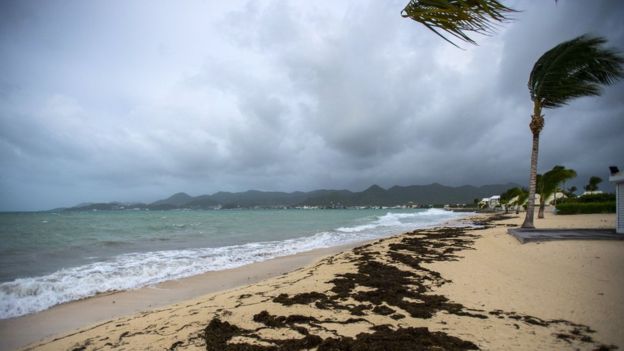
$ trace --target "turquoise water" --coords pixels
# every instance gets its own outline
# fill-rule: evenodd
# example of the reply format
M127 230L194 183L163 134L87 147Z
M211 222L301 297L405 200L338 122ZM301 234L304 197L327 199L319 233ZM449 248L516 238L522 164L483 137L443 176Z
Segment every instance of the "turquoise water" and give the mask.
M318 248L335 246L382 237L420 227L433 225L459 217L459 214L441 210L373 209L367 210L251 210L205 211L110 211L55 213L0 213L0 318L8 318L42 310L57 304L94 295L100 292L129 289L206 272L237 267L242 265Z

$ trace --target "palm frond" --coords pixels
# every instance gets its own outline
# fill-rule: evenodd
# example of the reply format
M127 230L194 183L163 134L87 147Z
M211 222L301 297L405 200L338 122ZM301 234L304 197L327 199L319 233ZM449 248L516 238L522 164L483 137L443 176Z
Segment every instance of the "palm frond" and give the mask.
M566 104L571 100L578 97L600 95L602 85L608 85L612 84L624 76L623 64L624 60L620 53L612 49L602 47L607 42L605 38L583 35L571 40L561 43L542 55L535 64L531 72L528 85L532 100L537 101L545 108L552 108L561 106Z
M410 0L401 13L402 17L409 18L422 24L439 36L456 47L457 45L439 32L443 31L461 40L473 44L477 43L465 32L472 32L487 35L493 33L496 29L496 22L504 22L509 20L508 14L512 13L516 11L503 5L495 0Z
M541 197L545 199L554 193L559 185L563 182L576 177L577 173L572 169L568 169L563 166L558 165L553 167L550 171L546 172L543 176L539 177L538 186Z

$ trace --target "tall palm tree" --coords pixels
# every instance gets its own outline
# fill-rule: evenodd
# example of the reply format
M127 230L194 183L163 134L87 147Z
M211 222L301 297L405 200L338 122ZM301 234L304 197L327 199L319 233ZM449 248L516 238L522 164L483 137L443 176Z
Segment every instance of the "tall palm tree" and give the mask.
M495 31L496 27L496 22L504 22L509 20L509 14L517 11L503 5L496 0L411 0L401 12L401 16L405 18L409 18L422 24L439 36L456 47L457 45L439 32L438 30L445 32L461 40L472 44L476 44L474 40L469 37L466 32L472 32L480 34L489 34Z
M537 166L540 133L544 126L544 117L541 109L561 107L577 97L601 95L601 85L609 85L621 78L624 74L623 66L624 57L613 49L602 48L606 42L605 38L584 35L559 44L542 55L535 64L530 74L528 86L533 105L533 115L531 116L530 129L533 135L529 185L529 196L526 216L522 228L534 228L533 222L535 201Z
M563 166L557 165L547 172L542 176L537 178L537 189L539 189L540 199L540 204L538 214L538 218L544 218L545 207L547 198L551 196L554 192L556 199L556 191L560 184L565 181L576 177L576 172L572 169L568 169Z

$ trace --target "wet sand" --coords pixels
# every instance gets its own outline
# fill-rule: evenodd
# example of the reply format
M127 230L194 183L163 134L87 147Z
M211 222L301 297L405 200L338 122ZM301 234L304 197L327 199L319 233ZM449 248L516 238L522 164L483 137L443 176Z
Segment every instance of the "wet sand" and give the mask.
M174 350L237 349L257 350L284 349L342 349L377 346L420 345L457 349L608 349L614 346L624 347L624 289L624 241L570 241L521 244L506 233L507 227L521 223L522 218L511 215L490 220L478 219L486 227L477 229L441 228L414 231L319 258L323 255L300 258L299 265L316 262L276 277L275 267L262 271L249 267L230 285L216 286L217 290L239 285L249 278L250 284L88 326L80 314L88 315L100 305L105 312L112 306L121 306L118 312L132 313L116 293L57 307L72 308L46 320L38 313L18 326L14 323L0 324L0 337L13 337L9 329L28 335L37 321L43 325L75 320L83 329L32 344L30 349L45 350L74 349L170 349ZM615 215L554 216L548 213L545 220L536 220L537 227L568 227L603 228L614 227ZM191 289L185 293L173 286L162 303L208 292ZM127 292L129 308L136 308L132 299L144 301L138 290ZM282 273L298 265L276 262Z

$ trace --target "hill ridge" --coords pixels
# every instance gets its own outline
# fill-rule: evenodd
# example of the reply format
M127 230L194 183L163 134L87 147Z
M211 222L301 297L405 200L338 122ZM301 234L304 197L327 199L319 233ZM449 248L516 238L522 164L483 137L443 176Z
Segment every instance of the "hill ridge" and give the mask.
M241 192L225 192L221 191L208 195L192 196L183 192L176 193L167 198L147 204L140 203L122 204L118 202L102 203L89 203L73 207L65 210L106 210L147 209L163 210L176 209L214 209L300 207L304 206L330 208L340 207L418 205L423 206L439 204L471 204L475 198L487 197L501 193L510 188L519 185L513 183L501 184L491 184L479 186L465 185L455 187L434 183L427 185L413 185L403 186L395 185L387 189L375 184L358 193L344 189L340 190L322 189L305 192L298 191L288 192L252 190Z

